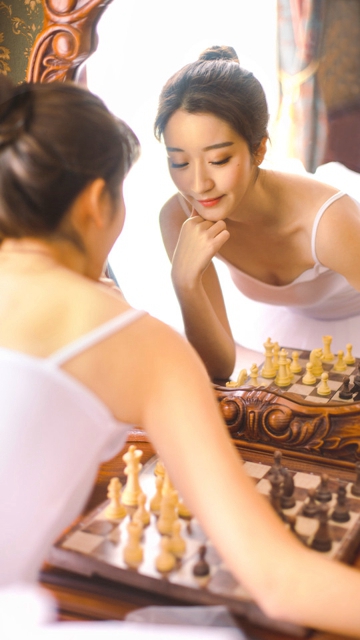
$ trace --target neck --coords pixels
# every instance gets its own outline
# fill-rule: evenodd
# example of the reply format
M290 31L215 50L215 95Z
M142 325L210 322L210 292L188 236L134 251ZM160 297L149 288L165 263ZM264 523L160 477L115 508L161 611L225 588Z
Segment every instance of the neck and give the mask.
M96 280L101 274L101 265L98 269L89 264L86 254L81 251L71 243L65 240L52 241L35 238L26 238L16 239L5 239L1 244L0 255L10 257L15 255L18 262L20 258L33 262L39 262L40 261L57 265L62 266L72 271ZM98 274L93 272L100 270Z

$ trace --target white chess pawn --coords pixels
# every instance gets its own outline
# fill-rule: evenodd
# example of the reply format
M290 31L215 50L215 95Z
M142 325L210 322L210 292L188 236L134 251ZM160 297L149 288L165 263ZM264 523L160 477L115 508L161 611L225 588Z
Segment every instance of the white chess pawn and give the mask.
M344 352L341 350L339 350L337 355L338 359L333 368L335 372L341 372L345 371L347 367L346 363L344 359Z
M155 494L151 500L150 503L150 511L155 514L157 515L160 513L162 496L162 488L164 480L164 477L160 475L157 475L155 480L156 490Z
M352 348L353 348L352 344L348 343L346 346L346 354L344 358L344 360L347 365L351 365L355 363L355 358L352 353Z
M171 552L175 555L175 557L180 559L184 555L186 548L186 544L184 539L181 535L181 524L180 520L176 520L173 524L172 533L170 540L171 543L170 548Z
M171 535L174 521L178 518L177 504L178 500L177 496L177 492L169 492L162 496L161 509L159 517L156 525L158 530L161 535Z
M308 385L312 385L316 384L316 377L313 375L312 370L312 364L313 363L309 362L306 365L306 372L302 379L302 383Z
M295 374L301 372L302 368L299 362L299 359L300 355L298 351L293 351L292 354L292 361L290 365L290 371Z
M133 521L139 521L143 527L149 526L150 522L150 515L145 506L147 498L145 494L141 492L138 499L138 507L133 516Z
M325 396L330 394L331 393L331 389L328 384L328 380L329 376L327 372L323 372L321 376L321 381L317 389L317 393L320 395Z
M106 508L104 512L105 517L109 519L123 519L127 514L126 508L121 504L121 490L122 486L119 478L115 477L110 480L107 492L107 496L110 500L110 504Z
M139 521L132 521L127 525L128 537L127 543L124 548L123 555L123 560L129 567L136 568L142 563L143 559L143 550L140 544L140 540L142 535L142 528Z
M160 546L161 550L159 554L155 560L155 566L157 570L161 573L167 573L171 571L175 567L176 563L176 559L174 554L170 551L171 545L170 538L166 536L162 536L160 542Z

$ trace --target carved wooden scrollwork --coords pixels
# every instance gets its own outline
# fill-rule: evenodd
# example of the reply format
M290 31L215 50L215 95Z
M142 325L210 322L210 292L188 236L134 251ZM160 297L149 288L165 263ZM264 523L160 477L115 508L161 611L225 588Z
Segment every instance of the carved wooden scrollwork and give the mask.
M57 81L74 80L79 68L88 57L96 50L97 42L95 27L102 13L111 0L42 0L44 9L44 23L43 28L36 40L29 61L26 80L33 82L50 82Z
M240 388L232 391L225 387L216 386L215 391L223 415L233 439L243 443L254 443L268 447L285 449L333 460L354 462L360 459L360 405L314 405L299 402L295 399L261 389Z

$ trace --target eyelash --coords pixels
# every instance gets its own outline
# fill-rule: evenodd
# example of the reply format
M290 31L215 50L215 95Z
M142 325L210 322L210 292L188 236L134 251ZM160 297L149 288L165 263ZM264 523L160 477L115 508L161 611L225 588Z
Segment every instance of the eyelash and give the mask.
M220 166L224 165L229 162L229 161L231 158L231 156L229 156L220 161L216 162L214 161L209 163L215 166ZM171 168L176 169L180 169L185 167L188 166L188 163L184 163L178 164L172 162L171 164Z

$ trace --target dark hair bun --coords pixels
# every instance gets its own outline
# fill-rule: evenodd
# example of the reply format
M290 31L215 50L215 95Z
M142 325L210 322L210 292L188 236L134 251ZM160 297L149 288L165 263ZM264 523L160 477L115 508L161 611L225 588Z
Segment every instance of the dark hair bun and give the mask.
M0 79L0 147L13 143L22 133L26 128L27 122L31 114L31 93L27 90L28 86L25 82L20 86L16 86L7 78L3 76Z
M236 62L240 64L238 57L234 48L229 46L220 46L217 45L210 47L203 51L199 56L199 60L230 60Z

